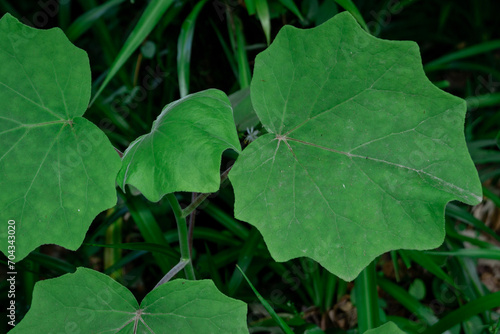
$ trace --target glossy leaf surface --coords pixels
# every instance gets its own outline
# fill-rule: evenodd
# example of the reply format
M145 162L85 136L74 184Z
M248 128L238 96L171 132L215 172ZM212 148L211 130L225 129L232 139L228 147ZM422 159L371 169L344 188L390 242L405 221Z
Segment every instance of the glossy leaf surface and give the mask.
M481 201L481 185L466 147L463 130L466 107L463 100L439 90L424 76L417 44L412 42L386 41L373 37L361 29L349 13L341 13L317 28L303 30L287 26L282 29L270 47L257 56L251 88L252 104L268 133L249 145L239 157L229 176L235 190L235 217L255 225L261 232L274 259L280 262L303 256L316 260L328 270L346 280L351 280L378 255L393 249L430 249L442 244L444 236L444 208L447 202L456 199L472 205Z

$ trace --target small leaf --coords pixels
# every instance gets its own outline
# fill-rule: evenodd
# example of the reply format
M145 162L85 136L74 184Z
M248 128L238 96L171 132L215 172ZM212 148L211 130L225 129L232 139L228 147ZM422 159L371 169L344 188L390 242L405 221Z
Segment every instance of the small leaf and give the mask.
M423 300L421 299L425 298L426 292L426 288L424 283L420 278L419 280L418 278L413 281L409 287L408 292L413 297L418 300Z
M87 108L90 95L90 68L87 54L70 43L60 29L39 30L23 25L7 13L0 21L0 116L0 212L2 221L16 220L16 261L21 261L30 251L43 244L54 243L73 250L79 247L91 222L98 213L116 204L115 177L120 166L119 157L102 131L89 121L81 117ZM0 238L7 241L7 229L0 229ZM4 242L0 248L6 254L8 244Z
M222 152L227 149L241 150L235 127L230 103L226 95L219 90L211 89L187 96L166 106L153 124L151 132L136 139L124 153L122 168L118 175L118 182L123 190L126 184L131 184L137 188L151 201L159 201L163 195L178 191L208 193L217 191L220 184L220 166Z
M319 27L303 30L288 26L283 28L269 48L257 56L251 88L252 105L268 133L258 138L243 151L229 175L235 191L235 217L253 224L260 230L274 259L280 262L303 256L312 258L344 280L351 280L378 255L393 249L426 249L438 247L444 240L444 208L447 202L456 199L472 205L481 201L481 185L475 168L468 153L463 132L465 109L465 102L438 89L425 77L416 43L380 40L364 32L349 13L341 13Z
M246 317L247 307L243 302L227 297L218 291L211 280L189 281L178 279L162 285L148 294L143 300L140 306L130 291L106 275L86 268L78 268L74 274L67 274L55 279L40 281L35 286L32 305L24 319L11 330L12 334L27 333L67 333L71 332L88 333L180 333L184 334L215 333L248 333L246 326Z
M406 334L401 329L392 322L387 322L385 324L374 329L369 330L364 333L366 334Z

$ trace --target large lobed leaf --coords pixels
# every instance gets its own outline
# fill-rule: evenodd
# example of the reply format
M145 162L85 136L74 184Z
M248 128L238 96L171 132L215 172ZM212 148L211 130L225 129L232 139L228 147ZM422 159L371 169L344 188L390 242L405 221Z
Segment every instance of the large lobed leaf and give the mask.
M118 175L117 182L123 188L128 184L135 186L151 201L155 202L160 200L163 195L178 191L182 191L208 193L217 191L220 184L220 172L221 156L224 150L229 149L240 151L241 149L234 123L232 110L228 97L221 91L214 89L204 91L189 95L177 101L168 104L153 124L151 132L136 139L124 153L122 168Z
M38 30L25 26L7 13L0 21L0 207L1 221L5 223L9 220L16 220L16 246L15 257L18 262L35 248L43 244L53 243L72 249L79 247L90 224L98 213L116 204L115 177L120 166L120 159L102 131L90 122L81 117L86 110L90 96L90 67L86 53L71 44L60 29ZM0 235L1 240L7 240L7 228L1 228ZM7 255L7 242L2 242L0 248Z
M392 322L387 322L385 324L373 329L366 331L365 334L405 334L405 332L400 329L397 325Z
M235 190L235 216L256 226L261 232L274 259L280 262L303 256L316 260L328 270L346 280L351 280L379 254L394 249L430 249L441 244L444 237L444 208L447 202L456 199L471 205L481 201L481 185L465 144L463 129L466 106L463 100L439 90L426 77L423 71L417 45L413 42L386 41L373 37L362 30L348 13L342 13L318 27L308 30L284 27L269 48L257 56L251 88L252 103L263 125L269 132L248 146L239 157L229 176Z
M162 285L148 294L142 301L140 306L131 292L108 276L86 268L78 268L75 273L64 275L58 278L38 282L34 289L32 306L24 318L10 333L14 334L49 333L132 333L180 333L184 334L215 333L248 333L246 326L247 307L243 302L227 297L219 292L211 280L189 281L178 279Z

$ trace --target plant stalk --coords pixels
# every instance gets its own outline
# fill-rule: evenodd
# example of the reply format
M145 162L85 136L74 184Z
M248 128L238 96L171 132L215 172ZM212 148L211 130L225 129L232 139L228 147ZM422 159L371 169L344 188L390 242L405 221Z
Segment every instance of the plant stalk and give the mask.
M181 258L179 263L183 262L187 262L184 268L185 274L187 279L191 280L195 280L195 276L192 261L190 256L189 245L189 238L186 219L182 215L182 210L179 203L177 199L173 193L165 195L170 204L176 219L177 226L179 238L179 242L180 248Z
M182 210L181 215L182 219L188 216L202 203L212 194L210 193L205 193L198 195L192 202L192 203ZM221 179L220 183L221 185L228 179L228 175L232 167L231 165L228 169L221 174Z
M375 259L362 271L355 281L356 304L358 317L358 329L359 333L363 333L370 329L375 328L379 326L379 313L378 311L379 307L378 302L377 285L375 265Z

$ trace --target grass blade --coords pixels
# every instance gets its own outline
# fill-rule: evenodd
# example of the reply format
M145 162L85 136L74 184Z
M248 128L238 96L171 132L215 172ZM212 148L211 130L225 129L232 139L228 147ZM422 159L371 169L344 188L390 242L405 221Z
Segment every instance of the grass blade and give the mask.
M132 54L140 45L147 36L153 29L166 11L172 4L174 0L152 0L146 8L144 12L115 59L107 75L96 94L93 96L90 106L102 92L107 85Z
M31 253L25 258L40 265L46 268L54 271L60 274L72 273L76 271L76 266L68 262L48 255L41 253L35 251Z
M254 0L244 0L247 11L250 16L255 14L256 12L256 6Z
M124 243L106 244L84 243L84 245L95 247L100 247L112 249L123 249L130 250L143 251L161 253L170 257L176 262L179 258L180 254L168 247L162 244L143 242L134 242L132 243Z
M438 256L456 256L460 257L479 258L498 260L500 260L500 248L493 249L470 248L466 249L459 249L452 251L429 251L425 253Z
M467 106L468 110L474 110L480 108L492 106L500 104L500 93L493 93L489 94L482 95L476 96L474 96L466 98Z
M279 1L283 6L289 10L298 17L300 21L304 21L304 17L302 15L300 11L293 1L294 0L279 0Z
M196 4L194 8L182 24L181 31L178 39L177 52L177 66L179 86L180 94L181 98L185 96L189 93L189 89L190 63L193 39L196 21L199 14L207 0L202 0Z
M262 240L260 234L256 228L252 228L249 238L246 241L241 249L237 264L238 264L238 270L235 269L230 280L228 284L228 292L230 296L234 295L240 286L243 278L239 271L240 271L242 270L246 271L250 265L252 261L257 248L261 240Z
M252 284L248 278L238 265L237 264L237 268L248 283L251 288L261 303L265 308L268 312L272 318L286 334L292 334L294 333L282 318L279 317L274 310L270 305L260 294L255 288Z
M457 60L474 56L494 50L500 48L500 40L493 40L483 43L479 44L454 52L450 53L432 61L428 63L424 66L424 71L429 72L434 71L440 69L441 65Z
M247 240L249 238L250 232L243 224L232 217L218 207L213 204L206 201L202 210L205 212L221 224L239 238L243 240Z
M468 303L457 309L451 312L444 317L435 324L424 331L423 334L438 334L442 333L447 330L469 318L475 315L500 306L500 291L495 293L486 295Z
M490 227L486 226L483 222L474 217L474 216L465 210L453 204L448 204L446 207L446 215L450 217L454 218L460 221L475 227L475 228L488 234L492 237L499 241L500 241L500 236L493 231Z
M111 0L99 6L95 7L78 17L69 27L66 32L67 37L70 41L74 41L77 39L89 29L91 28L93 24L97 21L111 9L114 7L119 5L126 0Z
M400 250L400 252L404 252L409 258L436 276L450 285L455 286L453 279L447 274L442 270L440 266L436 264L428 254L431 252L424 253L419 251L409 250Z
M438 322L438 318L434 314L431 309L423 305L406 291L402 288L388 280L378 276L377 281L379 286L399 302L403 306L411 312L428 325L432 325Z
M375 265L375 261L372 261L360 274L355 280L356 305L358 312L358 329L359 333L363 333L370 329L380 326L378 297L377 292L377 283Z
M361 27L367 31L369 31L368 27L366 23L355 4L350 0L335 0L336 3L342 7L352 15L358 22L361 26Z
M123 219L119 218L111 224L108 227L105 234L106 244L114 244L121 243ZM122 255L122 250L119 248L105 248L103 256L104 268L106 269L110 267L121 259ZM113 279L118 280L121 278L122 274L121 270L118 270L110 274ZM112 210L108 210L108 215L112 214Z
M140 198L132 197L127 200L126 204L132 217L145 241L148 243L160 244L167 248L169 248L173 251L171 247L164 237L162 232L155 218L147 206L142 202ZM164 256L164 254L158 252L154 252L153 255L161 269L163 273L167 273L178 261L178 258L174 261Z
M214 30L219 41L220 42L225 55L236 78L238 77L238 73L237 64L235 58L232 53L231 50L225 41L220 31L217 27L213 22L211 19L210 22Z
M271 37L271 22L269 8L267 1L268 0L255 0L257 15L261 23L266 39L267 45L271 44L270 43Z
M232 37L231 40L236 60L238 67L238 78L240 86L240 89L242 89L250 86L251 77L251 73L247 55L245 37L243 32L243 28L241 20L236 16L232 16L233 26L228 19L228 26L229 32Z

